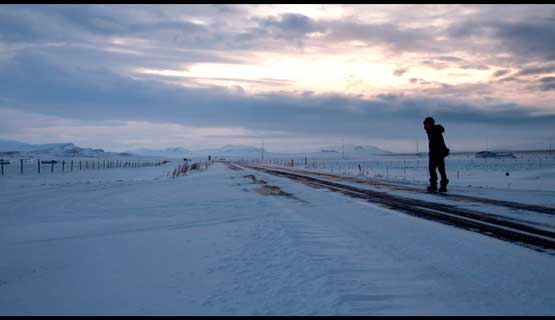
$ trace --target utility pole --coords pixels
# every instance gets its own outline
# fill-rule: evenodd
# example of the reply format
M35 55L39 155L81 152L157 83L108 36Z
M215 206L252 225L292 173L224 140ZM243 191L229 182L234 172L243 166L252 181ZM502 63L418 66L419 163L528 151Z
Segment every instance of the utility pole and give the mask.
M264 140L262 143L261 154L263 155L261 156L262 160L262 164L264 160Z
M344 140L342 137L342 159L344 159Z
M418 140L416 140L416 153L417 159L419 156L419 149Z

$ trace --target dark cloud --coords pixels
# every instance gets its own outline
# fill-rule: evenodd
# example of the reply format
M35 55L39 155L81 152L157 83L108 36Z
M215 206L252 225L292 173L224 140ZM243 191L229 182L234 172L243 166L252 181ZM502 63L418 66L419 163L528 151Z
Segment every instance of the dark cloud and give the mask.
M508 74L509 72L510 74L510 70L504 69L500 70L499 70L494 73L493 76L494 77L498 78Z
M503 44L513 52L520 55L528 57L539 57L548 60L555 60L555 22L546 20L538 20L534 21L506 22L492 23L495 33L495 37L500 40Z
M540 59L544 61L550 61L555 59L555 23L548 19L538 19L527 21L523 21L485 20L470 19L465 21L455 23L448 27L446 32L453 42L459 42L463 41L470 46L474 37L489 38L491 45L485 45L478 50L485 52L493 49L498 46L495 51L506 50L512 53L514 59L521 61L525 61L531 59Z
M555 64L549 64L540 66L527 67L523 68L516 73L517 77L518 76L539 75L548 73L552 73L555 72Z
M435 34L434 30L429 28L400 28L397 24L383 23L368 24L349 21L327 20L318 21L318 26L325 31L326 35L322 41L344 42L356 40L361 41L370 46L380 45L381 46L386 46L394 50L401 51L411 51L415 52L424 51L428 52L441 51L441 46L438 45L434 38Z
M449 27L445 30L445 34L450 38L459 41L464 40L468 40L472 37L480 34L484 34L488 33L486 26L482 21L470 20L465 20L460 22L454 23L448 26Z
M252 17L245 6L223 5L151 6L117 5L11 5L0 9L0 45L2 49L16 47L0 59L0 99L27 111L83 120L140 120L173 122L197 126L234 126L257 130L288 131L299 134L317 134L322 136L349 135L407 138L420 129L421 119L427 115L434 115L454 127L460 126L459 134L473 135L464 128L476 124L486 128L503 126L517 132L522 124L530 124L536 130L554 127L553 116L533 116L534 108L517 105L495 105L492 99L487 108L460 102L466 94L478 92L478 87L461 88L416 78L408 81L422 85L421 96L381 95L369 100L350 96L307 93L293 94L278 93L249 95L239 86L232 88L209 86L198 88L175 86L170 83L195 84L216 78L183 78L133 74L129 71L137 67L182 70L192 63L207 62L248 63L248 57L233 50L266 49L289 53L290 48L302 48L306 42L323 51L330 46L339 47L354 39L367 45L390 49L389 54L419 53L415 60L436 69L452 68L486 70L493 66L505 68L524 67L512 76L507 68L492 74L499 81L528 81L534 90L552 91L554 82L550 73L554 72L555 37L553 21L545 19L504 21L502 17L465 18L447 28L409 27L391 22L315 19L299 14L284 14L276 16ZM284 79L241 80L218 77L218 81L279 85ZM115 37L135 41L130 45L113 43ZM497 59L496 54L508 52L513 56L506 60ZM408 67L400 67L393 73L400 77L408 71ZM322 33L320 37L309 37L314 32ZM523 76L544 77L530 80ZM439 97L461 97L457 100Z
M436 57L432 59L422 60L420 63L428 66L432 68L437 70L441 70L447 68L473 69L480 70L489 70L490 68L486 65L475 63L468 62L467 60L461 58L449 56L439 56L441 57Z
M290 13L281 15L278 17L254 18L254 20L258 22L258 27L266 32L264 33L274 36L301 36L316 31L320 29L314 22L313 20L306 16L301 14L292 14Z
M175 87L162 84L158 81L135 80L104 70L65 70L50 64L38 57L29 54L19 56L8 64L2 65L0 72L0 82L4 84L0 89L0 96L17 102L22 110L68 118L75 118L88 121L113 120L138 120L170 122L196 126L235 126L255 130L269 130L284 131L299 134L316 134L324 136L342 134L354 136L372 135L382 137L408 138L413 132L393 129L419 124L426 115L433 114L449 122L458 124L475 123L487 126L514 124L516 128L525 122L540 126L553 125L554 117L533 117L530 110L514 105L495 105L485 110L473 105L441 99L414 97L392 94L378 95L372 101L341 95L307 94L303 95L278 93L247 95L214 86L210 88L195 88Z
M499 82L522 82L525 81L521 79L521 78L513 76L507 76L509 77L504 77L497 80Z
M9 42L38 43L59 42L77 43L95 45L99 47L109 45L111 39L115 37L139 39L160 46L170 47L176 49L182 48L189 49L220 49L233 46L233 34L227 31L225 22L221 22L214 17L206 16L217 22L204 24L195 23L192 18L183 18L189 16L189 10L193 13L205 10L212 14L217 12L222 19L233 17L243 11L207 6L168 6L104 5L19 5L15 6L4 6L0 12L0 41Z
M532 90L551 91L555 89L555 77L552 76L542 77L538 79L528 79L520 77L514 76L503 77L499 79L495 82L511 82L525 84L528 90ZM537 73L533 72L528 74L535 75Z
M452 62L465 62L465 60L464 59L452 56L442 56L434 58L437 60Z
M428 66L434 69L439 70L447 68L451 65L448 64L443 62L439 62L434 60L423 60L419 62L422 64Z
M16 5L4 6L0 12L0 42L27 42L70 41L100 45L104 44L112 37L130 37L139 38L163 46L175 48L218 50L244 50L253 48L286 50L292 46L302 48L306 40L318 46L354 40L360 41L370 46L385 46L397 52L424 52L428 54L441 54L430 60L437 69L446 67L443 63L455 65L463 69L487 70L489 66L449 55L453 50L469 52L473 54L489 53L498 44L501 50L508 50L516 55L552 60L555 56L554 38L555 32L553 21L548 19L528 21L485 20L471 17L453 24L446 28L408 27L388 22L380 23L364 23L354 20L313 19L305 15L289 13L277 16L255 17L247 18L245 6L221 5L185 5L149 6L127 5ZM249 22L251 26L237 29L228 27L237 22ZM488 45L473 41L474 36L492 39ZM307 37L312 32L320 32L324 35L317 39ZM205 25L194 22L193 16L206 19ZM445 35L447 39L440 40Z
M544 77L540 79L540 90L545 91L550 91L555 90L555 77L551 76L549 77Z
M464 63L459 66L459 68L464 69L484 70L488 70L490 69L489 66L485 65L476 64L468 63Z
M393 74L397 76L401 76L409 70L409 68L399 68L395 70Z
M307 16L300 14L287 13L277 16L255 17L248 20L256 25L246 28L246 30L235 34L229 34L228 38L232 40L226 41L226 46L233 49L251 49L255 48L273 50L281 50L288 49L292 47L296 49L302 48L310 33L325 30L322 26L318 25L315 21Z

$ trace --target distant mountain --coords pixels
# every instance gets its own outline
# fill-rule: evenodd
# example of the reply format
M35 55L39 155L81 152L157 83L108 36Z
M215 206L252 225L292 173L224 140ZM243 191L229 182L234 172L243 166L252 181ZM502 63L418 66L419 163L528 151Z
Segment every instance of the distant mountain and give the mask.
M16 141L6 140L0 140L0 152L10 152L29 151L35 149L36 149L37 145L33 145L20 142Z
M314 152L310 152L306 155L315 158L339 158L343 156L347 159L354 159L365 158L378 155L383 155L392 154L392 152L378 148L378 147L366 145L368 146L345 144L347 145L330 146L322 148L318 151Z
M192 151L193 155L198 156L205 156L210 155L216 157L234 157L257 158L261 157L262 151L261 147L258 147L246 145L234 145L230 144L219 148L213 148L196 150ZM273 154L265 148L264 153L265 156L270 156Z
M113 157L117 156L124 157L132 156L127 153L122 153L106 152L102 149L84 148L79 147L71 143L38 144L36 145L23 143L18 141L0 140L0 156L13 157L36 157L40 155L44 155L54 157Z
M345 146L347 152L355 154L372 154L376 155L381 154L391 154L392 152L387 150L383 150L383 149L373 146L361 146L357 145L353 146L349 146Z
M260 159L262 155L261 147L245 145L226 145L220 148L193 150L192 152L194 156L205 156L210 155L221 158L251 158ZM341 158L342 154L342 146L332 146L323 148L317 151L299 152L273 152L265 148L264 151L264 158L268 159L273 158L296 158L300 157L321 158ZM391 154L391 152L372 146L344 145L345 159L351 159L366 158L377 155Z
M210 148L195 150L189 150L182 147L176 147L161 149L149 149L143 148L120 153L110 152L106 152L101 149L85 148L79 147L71 143L61 143L34 145L16 141L0 140L0 157L36 157L40 155L45 155L53 157L126 157L137 156L167 158L177 158L206 157L210 155L214 158L224 158L235 159L239 158L252 159L258 159L262 157L262 150L260 146L233 144L226 145L219 148ZM372 146L350 145L338 146L330 146L321 148L317 151L297 152L292 153L272 152L265 148L264 151L264 158L268 159L273 158L280 158L301 157L338 159L343 156L347 159L360 159L380 155L390 154L391 152Z
M160 157L175 158L180 158L190 156L192 152L190 150L180 147L173 147L175 148L155 149L148 149L144 148L127 151L129 153L146 156Z

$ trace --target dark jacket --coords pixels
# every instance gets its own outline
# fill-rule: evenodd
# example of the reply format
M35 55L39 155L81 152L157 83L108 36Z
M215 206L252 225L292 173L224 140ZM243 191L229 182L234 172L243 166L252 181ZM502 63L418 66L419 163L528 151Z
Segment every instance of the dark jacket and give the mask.
M445 130L441 125L437 124L432 127L432 129L427 132L429 143L429 155L432 157L445 157L449 154L449 150L446 146L442 135Z

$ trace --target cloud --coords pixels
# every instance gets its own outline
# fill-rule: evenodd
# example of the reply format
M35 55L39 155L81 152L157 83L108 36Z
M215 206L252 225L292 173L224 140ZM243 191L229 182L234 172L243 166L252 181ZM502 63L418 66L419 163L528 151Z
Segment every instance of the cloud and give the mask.
M550 91L555 90L555 77L551 76L549 77L544 77L540 79L540 90L545 91Z
M525 20L500 20L498 16L493 19L490 17L482 17L483 20L476 18L458 22L451 25L446 29L449 37L454 41L463 41L470 46L477 39L488 39L489 44L482 41L482 47L472 46L481 52L497 52L505 50L511 53L511 60L521 62L532 59L540 59L544 61L550 61L555 59L555 24L552 20L545 18L540 18Z
M395 70L393 74L400 77L401 76L409 70L409 68L399 68Z
M262 18L254 18L254 20L258 22L258 28L265 31L265 33L274 36L300 36L319 30L319 29L310 17L300 14L293 14L289 13L287 14L283 14L278 17L273 17L273 16Z
M437 70L440 70L448 68L458 68L466 70L468 69L481 70L490 70L489 66L482 64L474 62L470 62L464 59L456 57L450 56L441 56L430 59L420 61L421 64L425 65Z
M542 74L553 73L555 72L555 64L553 63L552 63L540 66L531 66L525 67L520 70L516 73L516 76L540 75Z
M522 96L543 89L542 96L548 98L553 91L553 20L535 18L540 10L532 6L524 6L508 15L499 14L494 6L449 7L441 5L436 12L426 14L426 7L412 20L404 19L406 8L393 6L373 14L376 19L364 19L351 7L352 16L340 19L297 13L288 13L256 15L248 5L125 6L93 5L9 5L0 12L0 102L26 112L80 121L92 121L98 124L107 121L170 123L193 128L243 128L250 137L292 132L288 139L305 135L332 137L341 135L385 139L410 139L413 132L420 132L420 118L431 113L439 116L465 136L464 125L478 125L485 130L507 126L518 131L521 123L533 124L535 131L554 125L550 115L536 116L538 112L551 113L555 110L529 103L511 103L505 92L520 87L512 94ZM281 79L279 75L268 79L247 79L241 76L196 75L188 78L136 73L141 69L184 71L198 63L254 64L256 58L283 59L293 57L305 60L342 55L364 62L379 59L393 84L379 87L353 71L352 76L341 78L353 92L365 92L365 97L321 91L303 95L307 87L299 87L298 92L279 92L283 87L295 85L298 79ZM487 74L485 79L445 78L442 69L463 68L465 74ZM262 85L273 88L274 92L249 95L248 85ZM415 77L412 73L423 66L433 67ZM218 136L246 137L243 133L226 133ZM479 95L487 100L485 106L475 101ZM408 73L413 77L409 81L398 79ZM334 70L322 68L316 71L328 74ZM496 69L491 80L489 73L479 71Z
M408 123L417 123L429 113L434 113L450 121L488 124L550 122L552 118L535 118L529 109L516 105L490 106L486 109L456 101L414 96L410 97L396 94L381 95L369 100L334 94L315 94L311 95L276 93L247 95L234 92L222 87L200 88L177 87L150 80L135 80L107 71L89 72L85 70L65 70L49 64L37 56L17 56L8 66L4 65L0 73L0 82L6 84L0 88L0 96L17 101L19 109L59 117L91 121L157 121L196 127L241 127L250 130L271 130L292 132L298 134L317 134L325 136L343 134L359 136L368 134L381 137L410 137L404 130L396 131L392 128L402 127Z
M504 69L496 71L493 75L493 77L498 78L508 74L509 72L510 74L510 70Z
M42 115L29 112L24 112L11 108L0 108L0 112L3 116L0 120L0 137L32 143L41 143L72 142L82 146L108 149L118 151L126 151L134 147L158 148L163 147L188 146L203 147L207 145L220 146L221 137L230 142L243 143L266 137L279 136L287 136L280 132L256 132L238 127L194 127L173 123L146 121L122 121L118 120L106 121L87 121Z
M464 59L452 56L439 56L441 57L437 57L434 59L438 60L450 62L465 62L465 60Z
M550 61L555 59L555 33L555 25L554 21L540 20L535 21L517 22L499 22L493 24L495 37L501 41L504 46L508 48L513 52L526 57L540 57Z
M325 30L325 36L322 41L333 42L344 42L356 40L361 41L370 46L384 46L397 51L406 52L432 51L441 50L434 38L434 31L427 28L401 28L397 25L389 23L379 23L369 24L350 21L326 20L317 22L320 28Z

